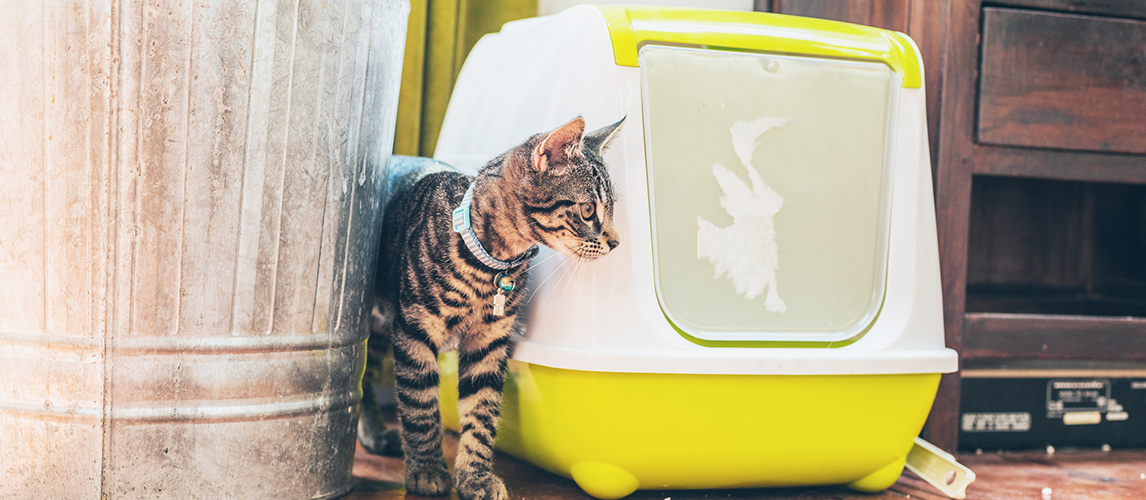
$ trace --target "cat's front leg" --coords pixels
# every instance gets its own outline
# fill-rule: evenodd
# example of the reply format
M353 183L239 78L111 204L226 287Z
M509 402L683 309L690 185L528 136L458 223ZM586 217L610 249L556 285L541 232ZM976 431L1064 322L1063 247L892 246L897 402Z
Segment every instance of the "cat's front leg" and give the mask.
M496 317L487 315L485 320L489 322L469 333L459 346L458 351L459 386L458 390L461 431L458 454L455 464L455 483L460 500L506 500L508 496L503 481L493 473L493 457L503 386L511 344L510 330L513 324L513 317Z
M406 465L405 485L408 493L427 496L443 496L449 493L452 483L442 449L442 431L439 404L439 372L437 362L437 349L430 336L420 325L406 323L402 317L395 319L393 331L393 349L396 384L398 394L402 444Z

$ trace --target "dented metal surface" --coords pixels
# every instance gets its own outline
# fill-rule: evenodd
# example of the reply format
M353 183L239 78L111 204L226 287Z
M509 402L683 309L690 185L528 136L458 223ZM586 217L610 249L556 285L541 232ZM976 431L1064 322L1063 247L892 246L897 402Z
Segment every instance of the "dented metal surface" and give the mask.
M46 0L37 6L16 0L0 1L0 189L0 499L327 498L349 491L361 373L386 161L391 150L408 4L403 0L176 1Z

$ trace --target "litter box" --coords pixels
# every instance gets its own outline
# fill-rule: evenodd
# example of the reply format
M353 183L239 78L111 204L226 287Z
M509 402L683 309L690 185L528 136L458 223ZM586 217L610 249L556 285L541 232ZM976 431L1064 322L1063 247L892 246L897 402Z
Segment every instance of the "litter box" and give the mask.
M934 400L940 375L957 369L957 354L944 346L939 268L926 131L922 67L915 44L904 34L851 24L770 14L673 9L577 6L557 15L514 22L479 40L458 77L434 157L472 175L487 161L530 136L582 115L591 130L627 116L623 132L605 156L618 196L615 215L622 245L603 259L579 264L547 250L534 259L525 329L510 363L497 442L503 451L576 481L588 494L609 500L643 489L729 488L843 484L860 491L878 491L895 483ZM443 357L443 416L456 429L456 360Z

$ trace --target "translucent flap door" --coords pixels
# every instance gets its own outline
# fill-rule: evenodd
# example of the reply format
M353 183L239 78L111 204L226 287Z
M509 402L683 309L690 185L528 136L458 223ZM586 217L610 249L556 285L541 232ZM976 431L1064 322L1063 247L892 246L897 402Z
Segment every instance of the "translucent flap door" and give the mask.
M889 207L886 198L891 173L889 121L900 79L887 66L878 63L648 45L640 50L657 290L662 310L676 327L690 336L711 341L804 341L839 342L858 337L875 318L883 297Z

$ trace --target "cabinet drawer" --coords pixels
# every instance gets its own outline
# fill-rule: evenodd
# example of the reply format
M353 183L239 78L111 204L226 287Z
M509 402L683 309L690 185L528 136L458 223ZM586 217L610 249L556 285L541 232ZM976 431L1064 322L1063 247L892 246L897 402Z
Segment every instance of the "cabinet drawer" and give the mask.
M988 144L1131 153L1146 153L1146 22L1113 18L987 7L983 9L981 75L978 128L978 142Z

